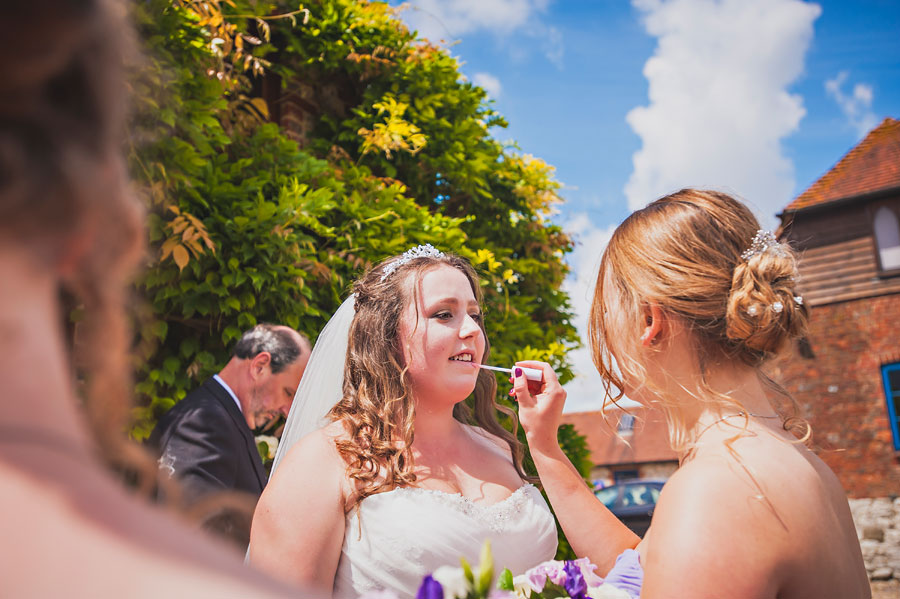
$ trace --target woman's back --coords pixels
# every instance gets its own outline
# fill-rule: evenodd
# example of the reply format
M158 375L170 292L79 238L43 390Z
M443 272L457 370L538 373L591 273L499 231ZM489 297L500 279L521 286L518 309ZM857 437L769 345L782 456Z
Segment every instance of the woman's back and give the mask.
M792 519L800 530L794 537L795 576L790 577L781 597L868 597L870 593L868 577L863 564L860 546L846 495L837 477L820 458L803 445L794 445L780 450L776 483L785 506L790 506Z
M870 590L847 500L837 478L817 456L778 427L750 424L749 435L730 441L739 429L721 426L705 433L694 456L672 477L661 495L654 521L640 549L649 573L644 588L649 596L665 596L665 591L655 583L671 583L670 574L676 570L689 581L696 575L698 587L692 591L700 594L704 585L711 589L730 588L733 597L825 598L869 597ZM689 538L685 532L688 527L695 531ZM676 556L680 546L683 558Z

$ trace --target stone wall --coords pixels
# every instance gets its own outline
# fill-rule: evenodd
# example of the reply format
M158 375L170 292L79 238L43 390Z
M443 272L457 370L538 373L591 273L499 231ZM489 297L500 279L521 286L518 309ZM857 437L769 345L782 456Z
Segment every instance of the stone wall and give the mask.
M851 499L850 505L859 538L863 556L870 579L875 580L884 580L892 578L900 579L900 497L895 498Z

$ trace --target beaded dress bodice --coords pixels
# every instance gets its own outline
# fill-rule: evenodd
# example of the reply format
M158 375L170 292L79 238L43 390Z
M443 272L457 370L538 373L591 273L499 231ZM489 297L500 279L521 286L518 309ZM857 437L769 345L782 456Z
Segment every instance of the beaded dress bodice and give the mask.
M554 557L557 546L557 533L554 519L538 489L528 483L497 504L486 505L474 502L462 495L417 488L400 488L364 498L357 510L348 512L342 552L335 579L334 599L354 599L363 593L375 590L392 590L401 597L414 597L422 578L441 566L459 566L461 556L476 565L485 539L490 539L495 566L519 573Z

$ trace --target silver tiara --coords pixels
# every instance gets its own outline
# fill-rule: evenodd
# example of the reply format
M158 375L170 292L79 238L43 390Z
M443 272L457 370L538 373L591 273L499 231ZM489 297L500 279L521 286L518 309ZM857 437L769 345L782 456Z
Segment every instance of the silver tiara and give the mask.
M773 233L769 230L759 229L753 238L750 247L741 254L741 258L745 261L750 260L755 255L770 251L781 257L785 257L788 255L782 244L778 242Z
M397 259L384 267L380 282L382 282L399 268L413 260L419 258L443 258L445 254L430 244L419 245L408 250Z

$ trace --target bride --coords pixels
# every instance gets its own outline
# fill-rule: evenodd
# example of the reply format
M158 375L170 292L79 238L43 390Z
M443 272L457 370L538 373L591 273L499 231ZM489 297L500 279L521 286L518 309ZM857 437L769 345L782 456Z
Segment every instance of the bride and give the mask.
M494 402L496 380L476 367L489 357L489 345L482 320L478 279L468 261L425 245L383 262L364 275L321 335L295 399L269 484L262 496L253 519L249 557L254 565L286 581L332 593L334 597L354 597L371 590L391 590L412 597L423 577L443 565L457 565L461 556L474 563L485 540L490 538L496 564L520 572L555 556L556 523L536 487L526 483L521 463L524 450L516 438L496 421L496 411L513 414ZM474 413L463 402L474 391ZM327 426L316 427L325 413Z

